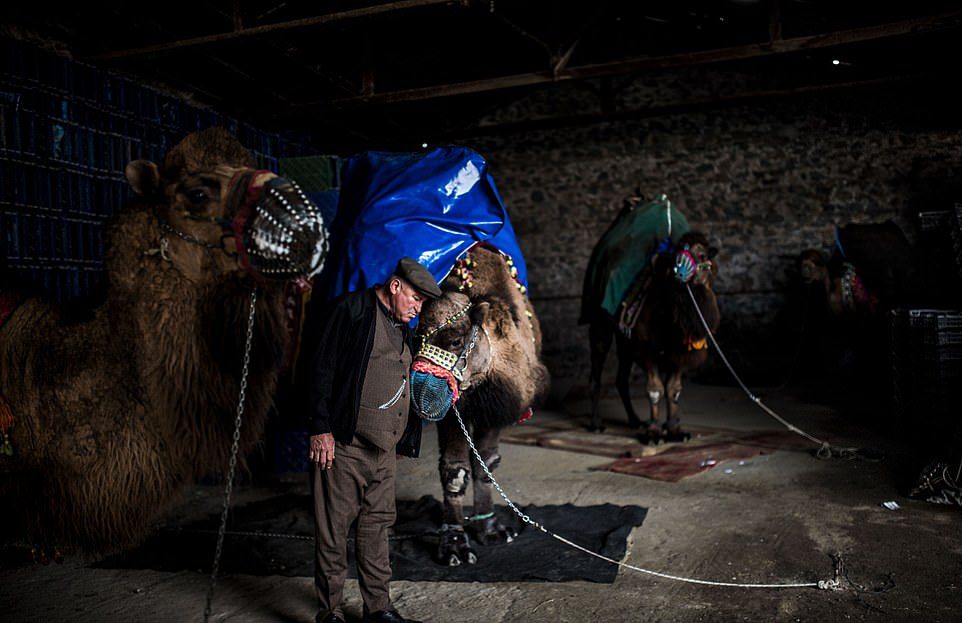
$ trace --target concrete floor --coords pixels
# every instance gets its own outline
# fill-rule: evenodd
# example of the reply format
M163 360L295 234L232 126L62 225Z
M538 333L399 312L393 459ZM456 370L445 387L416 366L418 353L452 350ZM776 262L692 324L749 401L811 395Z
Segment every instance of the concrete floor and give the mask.
M805 583L833 578L832 554L842 553L852 582L870 588L882 585L891 574L895 587L884 593L860 593L843 580L843 590L718 588L671 581L621 569L615 582L517 583L394 582L391 587L396 606L404 615L435 622L469 623L587 621L695 622L700 621L962 621L962 510L909 500L899 495L917 458L891 441L824 406L806 403L783 394L768 397L765 402L809 432L840 445L870 446L888 452L885 461L819 460L804 452L780 451L740 463L725 464L675 484L588 469L606 462L603 457L518 445L502 445L503 464L496 474L510 496L520 504L639 505L650 509L644 524L631 533L626 563L684 577L744 583ZM34 565L0 571L0 620L11 622L201 621L209 572L94 569L77 557L60 564ZM315 604L310 578L229 576L219 580L212 620L237 622L312 621ZM689 384L684 399L685 423L745 430L782 430L781 426L755 407L736 389ZM435 434L428 429L421 459L400 462L398 498L412 500L428 494L440 498ZM169 523L217 511L222 488L198 486L187 492L185 504L170 514ZM237 506L274 494L269 484L236 488L234 501ZM538 412L536 418L586 417L587 403L570 399L562 412ZM620 404L609 397L603 404L610 433L630 434L613 423L624 421ZM348 581L347 616L359 617L361 606L356 581ZM285 484L307 491L305 480L298 476ZM892 511L879 505L895 499L902 508Z

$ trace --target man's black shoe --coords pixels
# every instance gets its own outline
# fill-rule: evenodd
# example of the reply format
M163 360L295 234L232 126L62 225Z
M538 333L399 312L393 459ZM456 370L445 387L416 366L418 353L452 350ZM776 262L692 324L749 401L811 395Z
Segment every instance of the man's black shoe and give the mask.
M345 623L344 619L339 616L335 613L331 612L323 619L316 619L316 623Z
M395 610L383 610L363 615L363 623L420 623L422 622L411 619L405 619Z

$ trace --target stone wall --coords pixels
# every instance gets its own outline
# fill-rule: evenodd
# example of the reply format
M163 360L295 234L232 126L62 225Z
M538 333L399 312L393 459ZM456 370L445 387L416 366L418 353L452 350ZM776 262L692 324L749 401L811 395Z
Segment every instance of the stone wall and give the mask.
M545 329L545 357L554 377L587 378L587 328L577 324L582 278L591 249L626 199L638 188L648 198L664 192L686 215L692 227L706 231L720 251L717 288L724 321L718 337L733 351L750 354L757 366L765 368L784 346L772 343L779 311L784 307L787 277L793 256L805 248L831 249L835 224L897 220L912 238L912 213L954 199L962 169L962 134L957 121L925 93L894 89L868 92L837 92L706 110L543 130L525 130L479 136L467 142L487 157L493 175L507 205L528 264L532 297ZM594 96L583 88L551 88L496 111L486 122L495 125L598 109ZM632 88L618 99L618 107L632 109L699 96L712 90L712 73L692 73L684 81L666 80Z

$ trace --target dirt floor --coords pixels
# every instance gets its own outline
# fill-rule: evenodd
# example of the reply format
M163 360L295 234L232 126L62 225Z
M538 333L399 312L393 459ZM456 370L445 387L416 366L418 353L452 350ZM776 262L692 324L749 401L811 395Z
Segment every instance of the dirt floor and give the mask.
M587 402L569 399L561 412L542 411L511 433L552 429L502 445L503 462L496 474L508 494L521 505L636 506L648 509L643 523L629 532L624 563L684 578L735 583L812 583L836 578L833 557L840 555L846 573L839 577L841 590L806 588L728 588L673 581L622 568L610 583L586 580L555 582L540 579L486 582L400 580L392 583L392 595L401 614L426 621L462 623L589 621L699 622L706 621L962 621L962 510L907 499L902 495L923 456L863 423L876 416L871 413L841 415L839 410L772 393L765 402L809 432L843 446L871 447L885 453L884 461L822 460L776 434L763 449L710 465L710 452L693 455L707 470L672 482L596 469L612 462L622 444L638 458L650 454L623 425L621 403L609 397L603 403L608 430L585 447L578 447L579 426L587 421ZM168 570L94 567L94 562L73 557L60 564L31 564L0 570L0 620L11 622L202 621L209 567ZM219 580L211 620L239 622L312 621L315 605L310 577L227 573ZM700 431L724 429L729 439L785 430L733 388L689 385L684 396L685 423ZM422 458L400 462L398 499L406 502L439 495L436 436L428 428ZM197 486L186 492L184 504L169 514L162 529L170 531L219 510L221 486ZM238 510L281 493L307 495L306 476L295 474L237 486L233 503ZM277 569L289 570L305 561L284 560L279 539L261 539L257 556L272 556ZM228 538L225 548L236 559L255 554L251 545L238 536ZM346 615L359 619L361 608L356 580L348 581ZM552 565L571 564L571 551L557 542L557 558L544 560L547 575ZM689 442L689 449L706 442L705 433ZM895 500L897 511L881 506ZM207 535L207 545L213 553L213 536Z

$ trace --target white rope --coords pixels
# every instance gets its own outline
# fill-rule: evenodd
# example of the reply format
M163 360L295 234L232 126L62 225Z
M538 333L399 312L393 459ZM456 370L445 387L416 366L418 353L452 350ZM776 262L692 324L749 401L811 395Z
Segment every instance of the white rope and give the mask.
M858 449L853 447L836 447L806 432L790 423L762 402L760 398L753 393L741 379L728 360L715 338L699 306L689 285L685 284L686 290L693 304L695 310L706 331L707 337L729 371L746 394L757 406L786 427L790 431L807 438L820 446L816 454L820 458L824 459L831 458L835 453L839 456L858 456Z
M505 502L522 521L538 529L544 533L573 548L617 566L660 578L700 585L740 588L817 588L823 590L841 590L838 578L805 583L766 584L723 582L697 579L673 575L647 569L616 560L590 550L571 541L551 531L522 512L506 494L492 473L476 448L457 407L453 405L452 409L470 448L477 462Z

